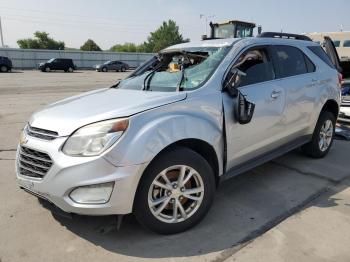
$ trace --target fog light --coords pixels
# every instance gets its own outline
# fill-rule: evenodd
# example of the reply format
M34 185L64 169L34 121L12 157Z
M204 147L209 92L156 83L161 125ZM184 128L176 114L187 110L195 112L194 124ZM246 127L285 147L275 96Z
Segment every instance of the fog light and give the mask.
M71 192L69 196L75 202L81 204L103 204L108 202L110 198L114 186L114 182L108 182L110 183L106 183L93 185L78 187Z

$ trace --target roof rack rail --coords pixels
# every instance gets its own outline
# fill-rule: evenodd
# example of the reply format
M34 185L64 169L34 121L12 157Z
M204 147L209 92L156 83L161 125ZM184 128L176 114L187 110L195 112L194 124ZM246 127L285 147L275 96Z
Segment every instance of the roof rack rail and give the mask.
M277 32L264 32L259 35L256 37L269 38L278 38L293 39L297 40L312 41L308 36L296 34L285 33Z

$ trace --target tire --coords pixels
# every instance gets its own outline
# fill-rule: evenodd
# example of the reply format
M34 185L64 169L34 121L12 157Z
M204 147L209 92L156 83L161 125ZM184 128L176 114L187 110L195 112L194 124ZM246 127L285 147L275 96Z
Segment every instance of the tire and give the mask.
M201 221L207 213L213 201L216 187L214 173L211 167L205 159L197 153L189 149L180 147L177 147L172 150L166 151L156 158L147 168L140 181L135 198L133 212L140 224L149 229L160 234L173 234L182 232L192 227ZM184 181L184 187L179 179L180 174L180 170L186 170L183 181ZM151 203L155 200L166 199L152 207ZM199 192L189 194L189 189L198 191ZM163 178L162 174L168 178L168 183ZM158 186L160 182L167 189ZM156 213L158 209L161 210L158 216ZM174 204L176 207L176 212L174 212ZM177 221L172 221L175 216ZM158 185L153 184L158 182Z
M45 67L44 70L46 72L50 72L50 68L49 67Z
M103 67L102 70L102 72L107 72L109 70L105 67Z
M124 68L123 66L121 69L121 72L125 72L126 70L125 66Z
M8 72L9 70L7 66L3 65L0 67L0 71L3 72Z
M322 111L319 118L314 131L312 138L310 142L302 146L302 151L307 155L314 158L322 158L327 155L333 143L333 139L334 139L336 119L333 113L326 111Z
M71 73L75 70L71 67L68 67L67 71L70 73Z

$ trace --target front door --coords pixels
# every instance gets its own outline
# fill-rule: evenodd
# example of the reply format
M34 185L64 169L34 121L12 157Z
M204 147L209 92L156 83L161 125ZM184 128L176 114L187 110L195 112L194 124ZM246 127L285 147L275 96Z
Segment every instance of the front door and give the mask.
M283 121L283 116L285 105L286 96L285 92L278 84L278 80L275 80L275 71L268 47L257 47L248 50L241 55L233 66L241 71L246 76L241 75L241 80L237 83L237 87L247 100L255 104L255 110L250 123L242 125L238 123L234 116L234 111L236 99L228 94L228 92L223 92L223 102L225 118L225 128L227 140L227 169L236 166L261 155L274 149L281 145L285 127Z

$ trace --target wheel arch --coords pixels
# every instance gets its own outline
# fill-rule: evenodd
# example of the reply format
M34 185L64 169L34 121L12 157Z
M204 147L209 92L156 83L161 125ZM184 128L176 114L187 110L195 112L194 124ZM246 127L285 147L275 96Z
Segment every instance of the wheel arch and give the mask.
M203 140L194 138L191 138L187 139L183 139L175 142L167 146L158 153L152 160L149 164L148 166L160 156L166 152L173 150L178 147L182 147L190 149L202 156L208 163L212 168L215 176L216 185L218 185L219 179L219 162L218 157L214 148L214 147L207 142Z
M321 112L326 111L330 112L330 113L334 114L335 118L337 118L339 113L339 106L337 102L335 100L331 99L329 100L327 100L325 104L323 106Z

